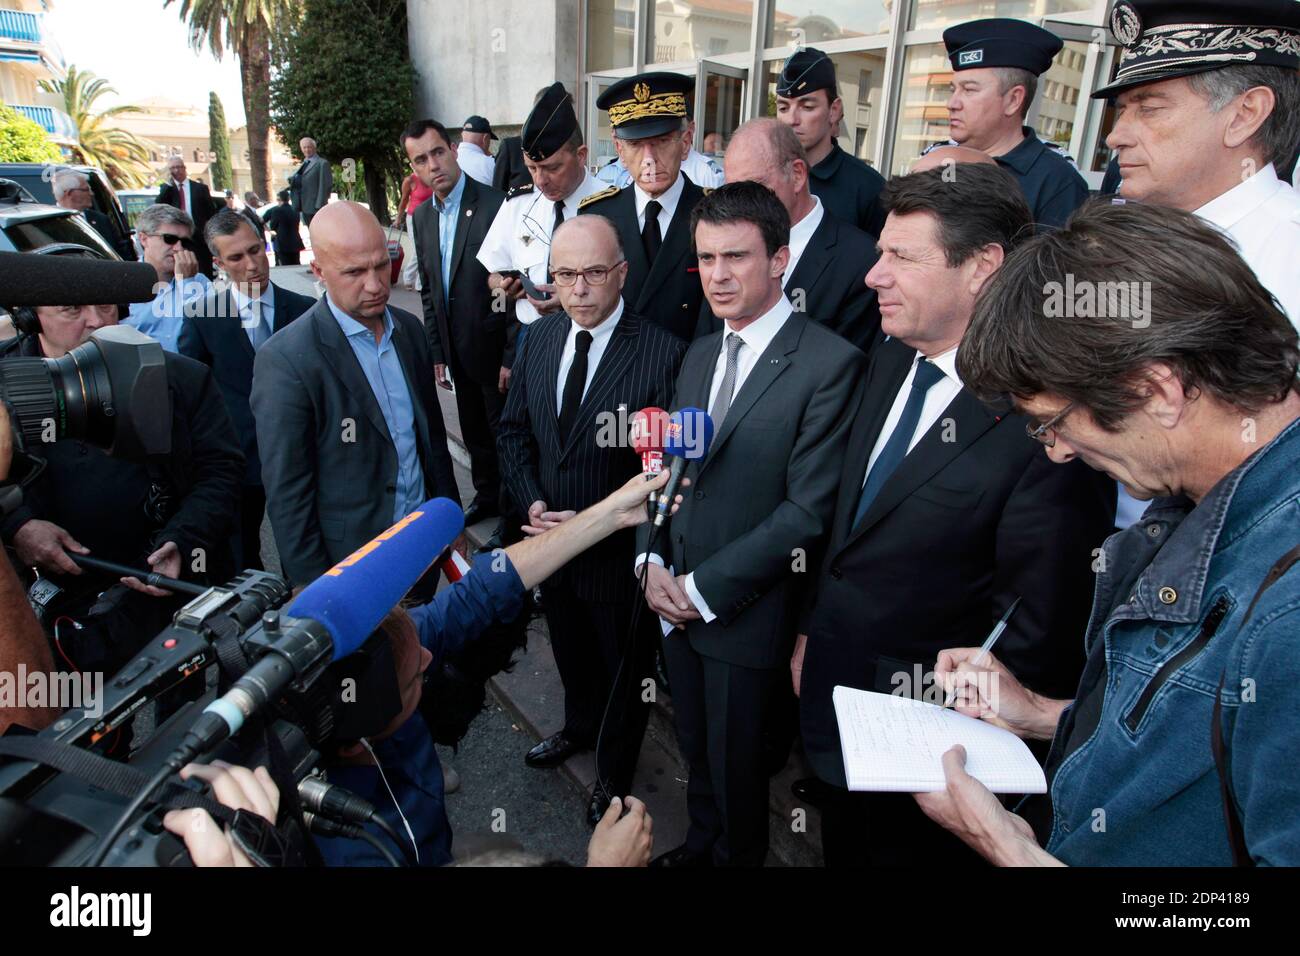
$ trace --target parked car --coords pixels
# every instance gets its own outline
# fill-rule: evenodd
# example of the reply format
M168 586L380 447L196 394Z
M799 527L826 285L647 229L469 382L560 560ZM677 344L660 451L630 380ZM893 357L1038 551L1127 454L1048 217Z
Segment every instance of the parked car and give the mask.
M0 251L25 252L52 251L51 246L82 247L103 258L116 259L121 258L108 243L82 216L71 210L37 201L22 185L7 178L0 178Z
M112 187L103 171L96 167L70 164L66 167L87 175L92 192L94 208L107 216L117 238L114 243L118 258L124 258L130 249L130 258L137 258L132 238L132 229ZM32 163L0 163L0 178L9 179L19 184L39 203L54 205L54 199L50 164Z

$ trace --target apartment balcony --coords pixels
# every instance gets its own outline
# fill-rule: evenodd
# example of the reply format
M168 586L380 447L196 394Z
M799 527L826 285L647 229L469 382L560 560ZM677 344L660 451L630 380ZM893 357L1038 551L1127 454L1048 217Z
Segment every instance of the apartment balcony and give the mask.
M72 118L62 110L47 106L8 104L21 114L41 125L56 143L75 146L78 142L78 130Z
M0 8L0 62L31 63L42 67L52 75L61 76L66 68L62 52L46 27L43 14Z

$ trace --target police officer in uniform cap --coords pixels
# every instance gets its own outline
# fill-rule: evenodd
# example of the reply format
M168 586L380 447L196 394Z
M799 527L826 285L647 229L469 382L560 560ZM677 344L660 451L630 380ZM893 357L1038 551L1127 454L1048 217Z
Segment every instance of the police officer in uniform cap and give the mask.
M703 297L697 261L692 249L689 221L693 207L707 192L680 172L687 141L687 94L694 89L694 78L672 73L656 72L628 77L608 88L597 100L598 107L608 112L620 160L633 175L633 183L621 189L611 186L586 198L579 205L579 212L604 215L614 223L622 240L629 267L622 295L628 309L687 341L692 338Z
M601 185L587 169L587 151L572 103L572 99L562 83L556 82L542 92L523 125L520 139L523 161L532 181L510 187L476 257L490 271L489 284L515 300L516 318L523 324L505 358L507 369L522 347L523 330L541 315L560 309L547 271L551 232L561 222L577 214L580 201L600 190ZM550 293L548 300L535 299L527 294L520 279L502 274L513 272L525 273L537 289Z
M878 198L886 182L881 174L860 159L844 151L835 139L843 116L843 102L839 95L833 61L823 52L813 47L795 52L786 62L776 83L777 118L793 128L805 149L810 167L811 193L820 199L827 210L839 220L853 224L877 239L885 220Z
M1089 196L1088 187L1071 159L1058 148L1042 142L1031 128L1022 124L1032 102L1038 76L1050 69L1054 56L1063 48L1063 40L1050 32L1020 19L992 18L963 23L944 30L943 38L954 73L951 96L948 102L951 141L986 152L1019 181L1037 226L1060 227Z

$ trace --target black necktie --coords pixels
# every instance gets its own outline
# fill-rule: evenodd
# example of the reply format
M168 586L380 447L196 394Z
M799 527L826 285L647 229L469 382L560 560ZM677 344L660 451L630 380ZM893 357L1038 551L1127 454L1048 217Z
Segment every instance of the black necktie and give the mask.
M577 333L575 344L575 354L565 382L562 405L559 417L559 425L561 436L567 439L577 418L582 399L587 376L589 350L593 337L589 331L582 330Z
M650 200L646 205L644 212L645 218L642 233L642 239L645 252L651 267L662 244L662 236L658 220L658 216L662 208L656 200Z
M554 236L555 232L565 220L564 208L563 201L554 203L554 218L551 236ZM549 266L549 253L548 256L547 283L552 285L553 281L553 276Z

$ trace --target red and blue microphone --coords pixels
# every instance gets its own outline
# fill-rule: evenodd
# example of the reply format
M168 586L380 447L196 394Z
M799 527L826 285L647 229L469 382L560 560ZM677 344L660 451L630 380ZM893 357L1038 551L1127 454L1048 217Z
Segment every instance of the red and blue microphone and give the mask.
M671 506L678 490L685 471L690 462L701 460L707 455L714 433L714 425L709 415L703 409L688 407L672 413L665 434L663 454L672 458L669 481L657 498L653 526L660 528L671 512Z

